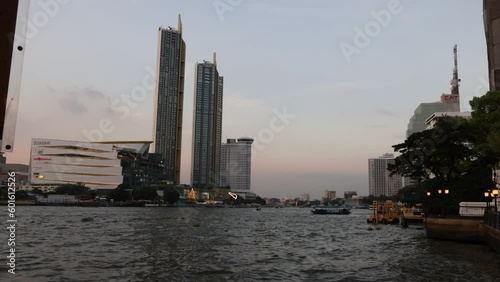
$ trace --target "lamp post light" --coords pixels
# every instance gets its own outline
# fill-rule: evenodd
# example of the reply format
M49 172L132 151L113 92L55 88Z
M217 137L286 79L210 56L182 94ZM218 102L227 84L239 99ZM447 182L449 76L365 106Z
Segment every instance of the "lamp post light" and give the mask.
M445 210L444 197L440 196L441 208L441 217L446 217ZM439 195L448 195L449 193L449 189L438 189L437 191Z
M496 186L492 191L492 193L491 193L495 199L495 213L499 212L498 211L497 206L497 197L499 193L499 190Z
M489 209L489 205L490 201L489 202L490 193L491 192L487 191L483 193L485 194L484 195L486 200L487 207L486 205L487 210Z
M430 208L429 205L430 207L430 200L431 192L429 191L426 192L427 197L427 201L425 202L427 202L424 212L424 219L426 223L427 221L427 220Z

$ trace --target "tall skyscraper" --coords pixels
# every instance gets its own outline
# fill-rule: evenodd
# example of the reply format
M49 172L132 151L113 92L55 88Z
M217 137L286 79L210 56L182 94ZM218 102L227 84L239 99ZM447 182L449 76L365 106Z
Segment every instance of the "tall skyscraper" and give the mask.
M191 182L193 187L202 188L208 188L215 187L219 181L222 122L223 98L223 77L219 75L217 68L216 55L214 52L213 62L206 61L196 64L193 113L193 132Z
M246 193L251 192L251 152L254 139L250 138L239 138L238 140L234 139L228 139L226 143L221 145L221 159L220 182L220 187L225 187L229 186L232 192L241 192Z
M158 31L158 42L155 97L155 115L153 152L161 154L166 161L165 166L165 180L180 184L180 173L181 155L182 133L183 104L184 98L184 83L185 65L186 45L182 37L182 22L179 14L178 25L178 31L170 27L166 28L160 27Z
M500 42L499 44L500 36L500 2L496 0L483 0L483 10L484 24L486 39L488 58L489 79L490 85L490 91L496 91L500 90Z
M390 172L387 170L388 164L394 164L395 160L394 155L388 153L378 158L373 158L368 160L369 178L369 194L375 196L382 196L380 195L391 196L396 195L402 187L402 178L400 175L396 175L390 176Z

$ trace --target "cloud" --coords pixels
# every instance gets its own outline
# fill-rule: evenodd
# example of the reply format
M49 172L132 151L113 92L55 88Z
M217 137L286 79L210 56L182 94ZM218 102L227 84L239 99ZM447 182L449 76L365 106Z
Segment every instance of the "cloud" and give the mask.
M259 101L254 99L250 99L241 95L241 94L236 93L238 94L228 95L224 97L224 108L239 109L260 109L267 108L265 104Z
M59 100L60 106L61 108L75 114L82 114L88 112L88 108L85 105L76 95L71 95L71 94L66 97L61 98L60 102Z
M387 116L395 117L396 115L396 114L388 110L382 109L376 109L376 113L377 112L380 114Z
M67 89L62 90L58 90L54 88L47 84L47 89L57 97L54 98L59 100L59 104L62 110L78 115L85 113L87 113L92 109L96 109L100 108L105 110L103 111L107 113L112 113L111 108L110 110L111 101L110 97L103 92L94 88L90 86L87 86L83 88L67 90Z
M330 96L334 95L343 97L364 95L368 92L373 92L383 87L379 81L363 80L357 80L355 81L344 81L324 83L318 83L306 85L303 88L300 92L299 96L306 96L317 95Z
M108 97L102 92L94 89L90 87L85 87L82 92L87 96L91 98L104 99L108 99Z

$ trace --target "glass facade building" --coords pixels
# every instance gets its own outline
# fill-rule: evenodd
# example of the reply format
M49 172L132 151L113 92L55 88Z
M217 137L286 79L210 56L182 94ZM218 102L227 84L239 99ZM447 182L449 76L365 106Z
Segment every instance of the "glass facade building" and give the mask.
M223 77L219 75L216 62L216 55L214 54L213 62L206 61L196 64L195 82L194 89L193 121L191 179L192 186L198 188L211 188L218 186L220 167L220 160L222 129L223 91Z
M182 24L179 15L178 31L170 27L166 29L160 27L158 31L158 47L156 77L155 106L153 137L153 152L160 154L165 161L165 180L174 182L176 184L180 183L181 146L182 142L182 126L184 91L184 83L185 65L186 45L182 37Z

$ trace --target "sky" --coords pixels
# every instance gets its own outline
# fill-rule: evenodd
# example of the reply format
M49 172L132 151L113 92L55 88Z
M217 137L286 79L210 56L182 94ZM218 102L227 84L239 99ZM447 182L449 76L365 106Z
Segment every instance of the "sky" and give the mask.
M461 105L463 111L470 110L469 99L487 92L487 57L482 14L482 1L458 0L377 0L337 1L327 0L307 1L285 0L177 0L31 0L28 30L14 152L6 154L8 163L29 163L30 138L46 138L70 140L153 140L154 90L150 88L156 65L158 27L177 27L177 16L182 14L183 38L187 44L181 182L189 184L190 179L194 70L195 63L210 60L216 51L219 74L224 75L223 139L250 136L255 139L252 163L252 190L262 197L297 197L304 193L319 199L326 189L336 190L339 196L348 190L357 191L359 195L368 195L368 159L393 151L391 146L404 141L408 122L419 103L438 101L442 93L449 93L453 64L453 45L458 44ZM110 105L126 105L122 97L139 93L137 89L147 89L143 96L127 106L127 113L115 113ZM104 119L108 124L100 129Z

